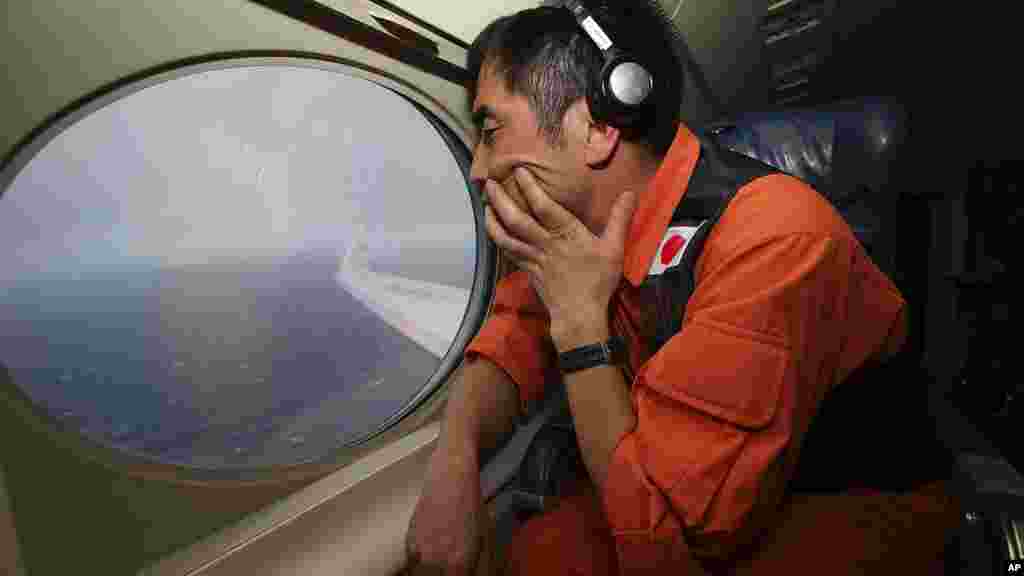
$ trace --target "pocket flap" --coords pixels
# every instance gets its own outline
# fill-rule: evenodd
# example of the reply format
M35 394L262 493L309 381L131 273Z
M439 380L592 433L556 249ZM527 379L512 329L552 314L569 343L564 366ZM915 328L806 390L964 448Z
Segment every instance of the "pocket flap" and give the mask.
M771 424L777 410L789 360L788 350L778 341L768 336L704 320L687 321L681 331L666 343L649 362L644 374L644 384L654 390L709 415L746 429L759 429Z

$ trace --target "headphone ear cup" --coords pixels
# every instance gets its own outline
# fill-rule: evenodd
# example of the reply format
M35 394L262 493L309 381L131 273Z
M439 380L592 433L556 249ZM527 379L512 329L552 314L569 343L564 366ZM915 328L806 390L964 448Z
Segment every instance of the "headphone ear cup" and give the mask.
M602 68L595 96L590 100L599 101L598 106L603 120L619 127L627 127L637 123L649 110L653 102L654 81L652 75L628 53L619 52L609 55Z
M613 53L606 58L596 82L593 83L589 100L592 115L595 121L610 124L619 128L631 125L629 109L618 101L612 91L611 74L620 59Z

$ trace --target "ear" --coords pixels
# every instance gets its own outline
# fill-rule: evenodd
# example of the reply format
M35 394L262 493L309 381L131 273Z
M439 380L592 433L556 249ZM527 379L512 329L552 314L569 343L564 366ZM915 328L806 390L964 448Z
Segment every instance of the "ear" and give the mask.
M585 98L581 98L571 106L567 114L567 120L573 125L569 128L579 136L583 148L584 160L588 166L595 167L607 165L610 161L619 142L621 134L618 129L608 124L595 121Z

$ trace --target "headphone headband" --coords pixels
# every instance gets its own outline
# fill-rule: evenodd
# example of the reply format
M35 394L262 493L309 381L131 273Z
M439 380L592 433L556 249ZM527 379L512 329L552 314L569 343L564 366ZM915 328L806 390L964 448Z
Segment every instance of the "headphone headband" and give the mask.
M572 12L578 23L602 52L606 52L615 45L613 42L587 10L581 0L571 0L566 4L566 8Z
M654 77L640 61L627 51L616 45L613 39L600 25L587 8L582 0L568 0L563 6L572 13L581 28L601 51L604 59L604 63L598 81L598 85L589 96L590 107L595 116L618 127L627 127L636 124L650 111L655 83Z

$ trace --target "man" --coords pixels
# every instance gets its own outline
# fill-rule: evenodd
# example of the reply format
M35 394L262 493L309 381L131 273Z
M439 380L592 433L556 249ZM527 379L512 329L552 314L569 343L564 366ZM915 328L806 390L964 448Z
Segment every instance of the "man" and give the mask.
M638 126L617 126L592 109L588 98L603 61L598 49L565 8L537 8L495 21L480 34L469 53L472 110L479 130L471 177L487 195L487 232L518 269L500 280L491 317L467 350L464 366L451 388L442 432L408 534L411 573L473 574L497 572L480 491L480 459L511 429L524 407L541 397L545 385L565 385L584 466L561 505L522 526L500 560L510 574L698 574L716 562L734 562L766 529L778 527L785 487L797 463L801 440L824 393L865 362L899 350L904 336L904 301L892 283L872 263L833 207L804 183L777 173L745 184L712 231L698 262L696 289L687 306L684 327L659 350L649 350L657 309L645 285L675 206L682 199L702 147L680 119L681 71L667 23L643 2L623 2L598 14L615 25L615 40L636 50L658 80L654 113ZM621 366L601 365L561 375L556 355L607 339L614 334L626 339L629 359Z

